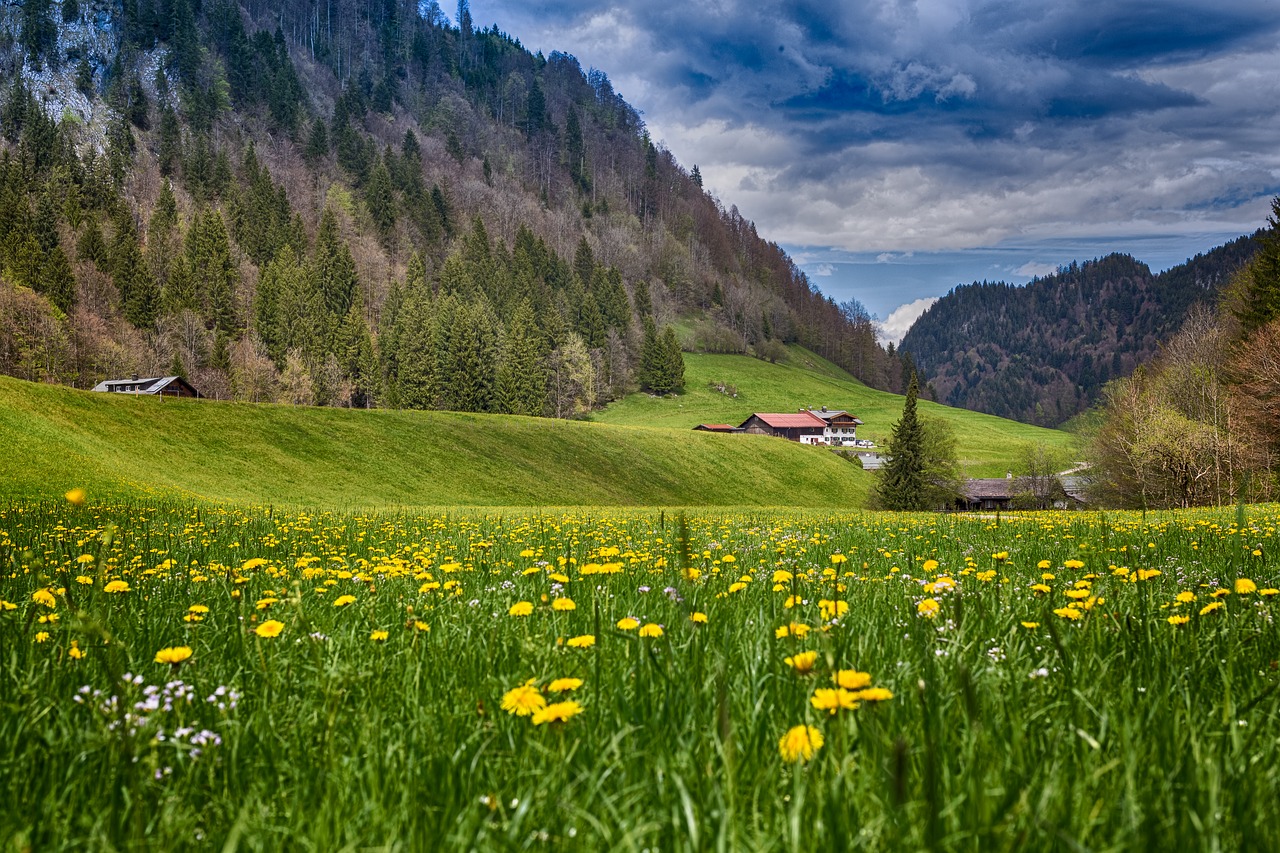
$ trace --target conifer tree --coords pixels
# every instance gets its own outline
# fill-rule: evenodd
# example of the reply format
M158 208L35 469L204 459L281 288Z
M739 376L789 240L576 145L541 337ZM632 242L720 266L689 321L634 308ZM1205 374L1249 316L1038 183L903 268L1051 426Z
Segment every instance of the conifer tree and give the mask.
M331 316L336 319L344 317L349 310L358 288L358 280L353 259L350 250L339 234L336 218L331 208L326 207L318 229L311 267L311 275L316 286L323 295L324 302Z
M913 372L910 378L901 418L893 425L887 449L888 460L881 469L876 488L875 502L881 509L907 511L931 509L926 505L928 484L925 477L924 438L922 426L917 414L918 380Z
M52 249L44 254L43 263L39 272L39 283L36 289L41 292L58 308L65 314L69 314L74 306L76 295L76 281L69 262L60 245L55 245Z
M1234 311L1243 331L1246 335L1262 327L1280 315L1280 195L1272 200L1272 213L1269 219L1270 229L1260 237L1259 251L1240 274L1242 286Z
M502 342L499 368L497 374L497 411L530 416L540 416L545 409L547 390L546 352L531 309L527 302L522 302L507 325Z
M664 358L664 373L663 378L667 385L666 390L671 391L683 388L685 367L679 343L673 327L667 325L662 334L661 347Z
M389 172L384 158L378 158L370 173L369 180L365 190L366 203L373 223L381 239L385 242L391 238L395 225L395 201Z

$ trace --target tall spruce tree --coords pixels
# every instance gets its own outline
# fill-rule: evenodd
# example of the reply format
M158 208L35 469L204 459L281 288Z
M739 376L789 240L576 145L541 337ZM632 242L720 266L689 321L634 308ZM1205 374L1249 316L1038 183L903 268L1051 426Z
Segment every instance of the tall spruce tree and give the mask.
M1272 214L1269 218L1270 229L1260 237L1259 250L1250 263L1240 273L1241 287L1234 311L1243 331L1248 334L1265 325L1280 315L1280 195L1272 200Z
M926 504L928 494L924 455L924 432L917 413L918 379L912 373L901 418L893 425L887 452L889 459L881 469L875 492L875 504L883 509L905 511L930 509Z

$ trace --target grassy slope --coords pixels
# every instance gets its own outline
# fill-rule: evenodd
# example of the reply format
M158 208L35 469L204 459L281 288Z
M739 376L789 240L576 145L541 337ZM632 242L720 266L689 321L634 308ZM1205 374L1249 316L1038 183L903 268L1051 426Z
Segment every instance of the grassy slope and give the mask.
M0 498L53 496L80 485L93 493L183 495L217 500L353 507L396 505L736 505L861 506L870 484L869 475L831 454L764 437L728 442L722 436L526 418L442 413L338 410L110 396L0 378Z
M836 366L799 347L791 347L788 363L775 365L745 356L686 354L686 393L675 397L658 398L645 394L632 394L595 416L599 422L635 426L644 425L691 429L699 423L740 423L754 411L788 412L807 405L849 410L864 421L857 435L884 444L902 411L903 397L868 388ZM1040 442L1068 450L1075 440L1068 433L1036 427L988 415L921 401L921 414L946 419L955 426L961 463L969 476L999 476L1016 463L1019 450L1024 444ZM734 399L710 388L712 382L726 382L737 386L738 396Z

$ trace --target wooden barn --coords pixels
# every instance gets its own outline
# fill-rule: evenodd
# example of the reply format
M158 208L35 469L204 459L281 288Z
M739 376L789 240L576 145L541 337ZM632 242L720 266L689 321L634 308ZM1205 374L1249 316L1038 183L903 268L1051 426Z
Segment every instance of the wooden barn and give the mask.
M129 379L103 380L91 390L96 392L119 393L168 397L201 398L199 392L181 376L142 378L135 375Z

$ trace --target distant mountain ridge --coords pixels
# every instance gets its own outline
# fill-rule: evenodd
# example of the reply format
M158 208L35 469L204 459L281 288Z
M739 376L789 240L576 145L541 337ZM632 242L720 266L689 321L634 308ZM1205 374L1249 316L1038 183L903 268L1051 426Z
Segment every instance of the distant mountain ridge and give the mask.
M1238 238L1157 275L1130 255L1116 254L1063 268L1059 272L1022 286L986 281L956 287L919 317L901 341L900 351L911 355L923 381L940 402L1043 426L1057 426L1094 404L1107 381L1125 376L1156 354L1161 343L1173 335L1196 305L1211 305L1234 272L1252 257L1257 247L1257 234Z

